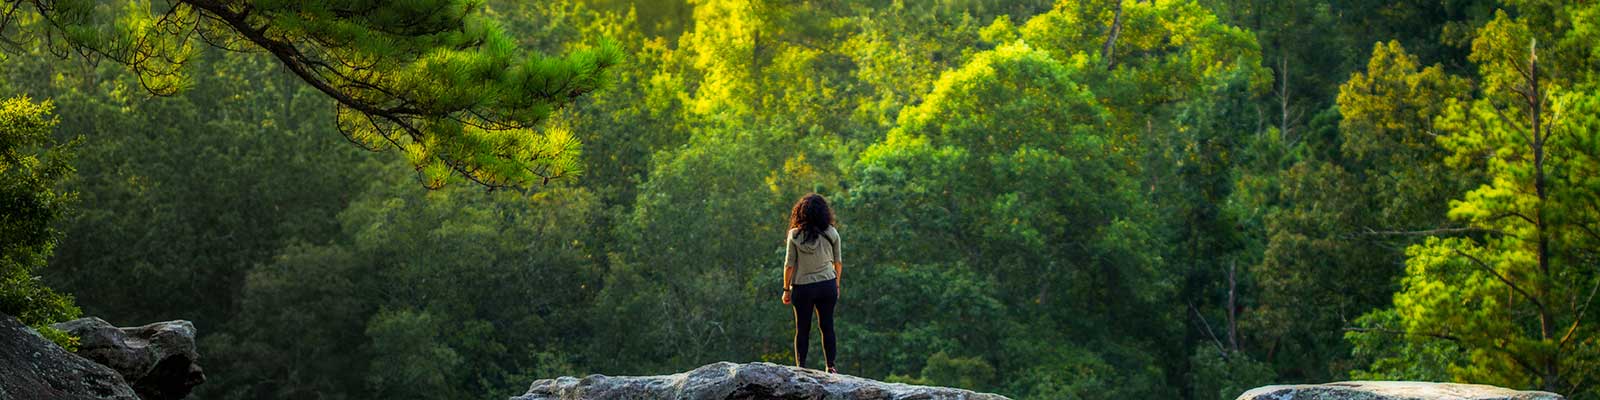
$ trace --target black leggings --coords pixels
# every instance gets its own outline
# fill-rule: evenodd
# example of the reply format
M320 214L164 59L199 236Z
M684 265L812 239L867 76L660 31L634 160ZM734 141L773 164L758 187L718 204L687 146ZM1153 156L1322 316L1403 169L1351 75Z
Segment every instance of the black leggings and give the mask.
M791 303L794 308L795 322L794 348L798 367L805 367L809 346L810 323L813 310L817 312L823 342L826 365L830 367L835 366L836 345L833 321L833 315L838 296L836 280L831 280L792 286Z

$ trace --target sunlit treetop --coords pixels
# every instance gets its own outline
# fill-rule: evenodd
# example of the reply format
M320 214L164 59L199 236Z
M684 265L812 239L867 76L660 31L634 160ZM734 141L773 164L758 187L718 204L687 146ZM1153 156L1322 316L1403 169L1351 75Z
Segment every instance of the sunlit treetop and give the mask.
M571 133L545 123L552 112L607 83L607 71L622 60L620 48L606 39L558 57L521 50L497 23L479 14L480 0L337 0L329 1L233 0L173 0L169 2L65 0L8 0L0 31L9 53L21 53L39 47L61 56L75 55L112 60L130 67L148 91L160 95L176 93L190 83L184 67L202 45L235 51L268 53L308 84L335 100L339 130L353 143L369 150L400 149L428 188L439 188L452 174L490 188L526 187L576 175L579 144Z
M1030 144L1059 150L1080 136L1093 135L1104 127L1104 112L1085 86L1074 81L1074 74L1083 69L1089 60L1081 55L1062 62L1022 41L1017 41L977 55L966 66L946 72L938 79L922 104L907 109L899 116L899 127L890 133L886 145L892 144L911 136L925 135L937 145L953 145L979 153L1007 153Z
M1079 53L1099 59L1095 61L1110 71L1110 82L1117 93L1096 93L1104 97L1128 97L1118 101L1143 106L1166 104L1194 98L1227 81L1228 74L1245 74L1252 91L1259 91L1271 86L1271 72L1261 66L1260 48L1251 32L1224 23L1208 9L1197 2L1186 0L1158 0L1149 2L1123 2L1119 27L1114 34L1109 32L1119 17L1111 7L1097 3L1061 2L1051 11L1026 21L1019 28L1022 39L1062 60Z

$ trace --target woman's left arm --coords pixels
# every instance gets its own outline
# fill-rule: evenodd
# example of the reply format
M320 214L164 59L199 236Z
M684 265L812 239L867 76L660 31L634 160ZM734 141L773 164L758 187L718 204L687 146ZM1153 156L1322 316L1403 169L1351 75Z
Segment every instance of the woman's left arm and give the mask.
M836 294L842 294L842 241L839 237L835 228L833 240L829 244L833 246L831 254L833 259L832 261L835 273L836 290Z

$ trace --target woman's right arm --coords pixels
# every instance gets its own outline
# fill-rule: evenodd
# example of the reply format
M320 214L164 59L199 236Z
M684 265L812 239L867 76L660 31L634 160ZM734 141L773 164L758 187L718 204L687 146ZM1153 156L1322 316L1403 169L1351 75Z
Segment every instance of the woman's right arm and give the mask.
M793 265L786 265L784 268L783 287L786 291L790 290L793 286L792 282L797 268Z
M795 272L795 266L785 266L784 271L782 302L784 304L791 304L792 292L792 286L793 276Z
M791 299L792 284L796 271L798 253L795 251L793 243L786 234L785 241L786 245L783 282L783 291L782 300L783 304L791 304Z

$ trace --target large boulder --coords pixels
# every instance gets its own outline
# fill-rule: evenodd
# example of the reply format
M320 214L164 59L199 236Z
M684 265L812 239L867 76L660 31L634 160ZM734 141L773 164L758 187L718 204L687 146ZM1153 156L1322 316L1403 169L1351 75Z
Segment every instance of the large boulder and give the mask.
M138 327L118 328L99 318L89 317L51 325L80 338L77 354L114 369L129 383L140 397L146 400L175 400L187 397L194 386L204 382L204 374L197 362L199 358L195 343L195 329L189 321L180 320L154 323Z
M1392 381L1351 381L1310 385L1279 385L1262 387L1250 390L1239 396L1237 400L1564 400L1564 396L1544 391L1521 391L1486 385L1447 383Z
M0 399L8 400L12 399L107 400L137 400L133 389L112 369L68 352L11 316L0 314Z
M658 376L618 377L592 375L584 378L566 377L537 380L526 393L511 400L539 400L662 399L685 400L779 399L942 400L1007 400L1003 396L958 389L887 383L856 377L766 363L738 364L720 361L685 373Z

